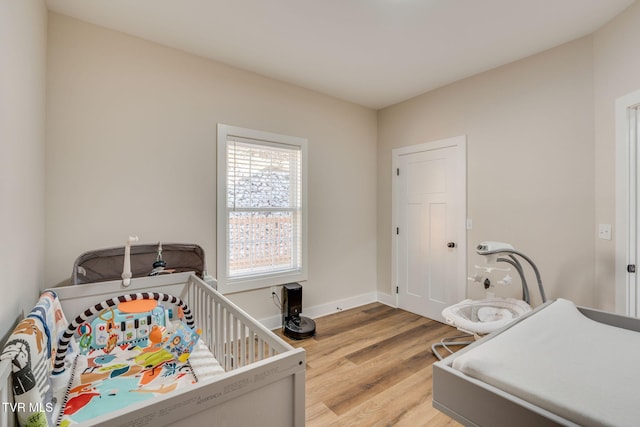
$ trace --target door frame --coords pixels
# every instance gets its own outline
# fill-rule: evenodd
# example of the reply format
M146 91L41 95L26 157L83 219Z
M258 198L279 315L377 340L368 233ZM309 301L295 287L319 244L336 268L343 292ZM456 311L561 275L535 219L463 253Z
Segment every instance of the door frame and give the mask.
M638 318L640 314L638 305L637 282L637 273L627 273L627 265L635 264L638 269L638 204L638 195L640 174L638 172L638 147L629 143L633 139L638 140L637 130L631 130L629 113L630 108L640 105L640 89L621 97L616 100L615 109L616 150L616 187L615 198L616 202L615 253L615 312L621 314Z
M467 170L466 147L466 134L454 137L398 148L392 150L392 225L391 229L392 239L391 294L395 296L395 308L399 306L398 288L399 284L398 273L398 251L399 238L397 231L399 220L399 186L397 175L400 156L451 147L457 147L458 156L455 160L457 168L461 172L460 181L463 194L455 198L457 218L454 219L454 223L458 224L456 228L459 236L457 244L460 255L458 259L458 275L456 292L458 301L465 299L467 294L467 212Z

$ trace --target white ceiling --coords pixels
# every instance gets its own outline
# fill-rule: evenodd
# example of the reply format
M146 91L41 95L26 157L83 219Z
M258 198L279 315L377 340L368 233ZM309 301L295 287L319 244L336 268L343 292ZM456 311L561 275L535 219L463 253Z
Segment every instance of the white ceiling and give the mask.
M632 4L633 0L92 0L46 0L47 7L53 11L219 61L237 67L376 109L384 107L469 76L525 57L591 33Z

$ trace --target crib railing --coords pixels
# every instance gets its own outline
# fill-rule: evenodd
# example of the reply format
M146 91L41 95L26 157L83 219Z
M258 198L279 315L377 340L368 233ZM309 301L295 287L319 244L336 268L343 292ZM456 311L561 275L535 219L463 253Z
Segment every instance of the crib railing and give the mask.
M203 330L202 338L209 347L213 354L227 372L246 365L292 350L291 346L275 335L265 327L196 276L190 276L186 288L186 295L181 295L195 314L194 318L196 326Z
M0 408L0 426L5 427L12 427L16 425L15 420L15 413L10 406L14 403L11 379L11 363L9 359L0 360L0 401L2 404L2 408Z

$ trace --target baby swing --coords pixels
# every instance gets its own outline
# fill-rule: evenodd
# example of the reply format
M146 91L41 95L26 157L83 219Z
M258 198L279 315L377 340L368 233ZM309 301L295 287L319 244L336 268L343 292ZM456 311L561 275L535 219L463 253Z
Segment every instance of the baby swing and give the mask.
M452 337L444 338L438 343L432 344L432 353L440 360L444 359L437 350L440 346L452 354L451 346L462 346L471 344L481 336L502 328L517 318L531 311L529 291L522 266L516 255L528 262L535 274L542 303L547 302L539 271L536 265L529 257L514 249L512 245L500 242L482 242L476 248L476 252L480 255L486 256L487 265L502 262L508 263L515 268L521 279L523 295L521 300L500 297L477 300L466 299L443 310L442 314L448 324L454 326L465 334ZM488 288L490 282L486 279L484 288ZM505 254L507 257L498 257ZM474 337L473 341L468 339Z

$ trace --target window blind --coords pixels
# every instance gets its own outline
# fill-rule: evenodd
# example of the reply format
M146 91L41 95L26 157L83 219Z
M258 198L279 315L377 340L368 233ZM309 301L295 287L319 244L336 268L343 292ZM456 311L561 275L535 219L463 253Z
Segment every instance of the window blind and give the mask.
M301 185L302 153L299 146L229 136L227 142L227 236L228 242L227 273L229 278L235 278L280 272L302 270L302 198Z

